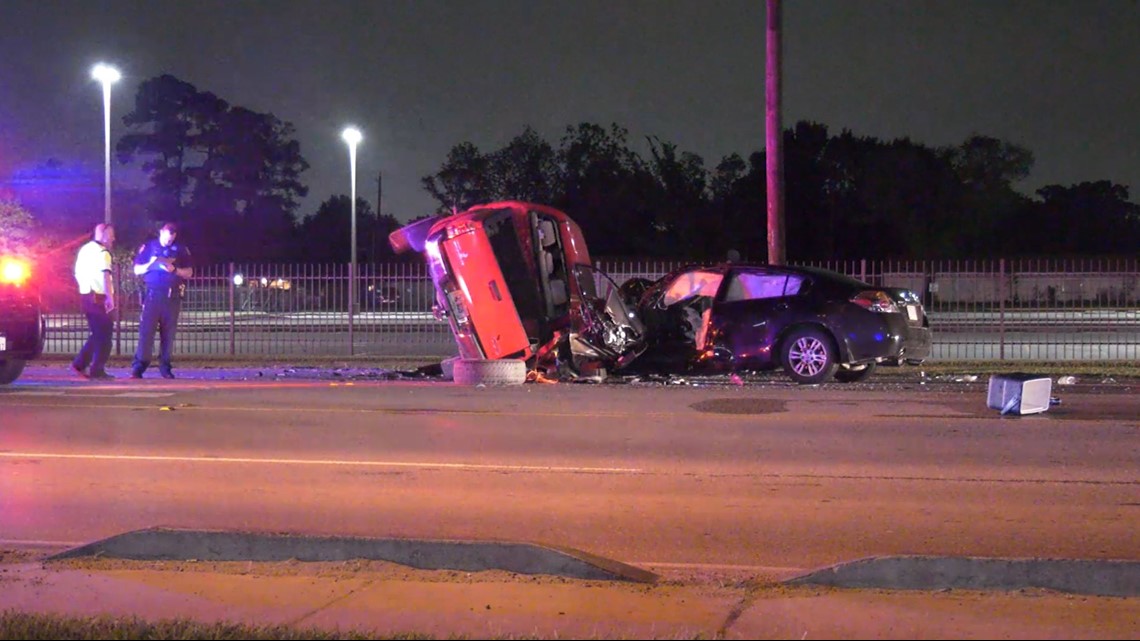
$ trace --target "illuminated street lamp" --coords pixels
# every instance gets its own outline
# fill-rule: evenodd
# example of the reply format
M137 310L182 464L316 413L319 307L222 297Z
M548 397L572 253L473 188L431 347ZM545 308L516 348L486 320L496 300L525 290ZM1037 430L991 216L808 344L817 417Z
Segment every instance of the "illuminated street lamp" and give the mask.
M356 149L362 138L361 132L354 127L349 126L342 131L342 137L348 145L349 149L351 192L350 200L351 224L350 270L348 320L349 338L349 356L353 355L354 348L353 331L353 318L356 301L357 240L356 209Z
M121 73L114 67L99 62L92 70L92 77L102 83L104 108L104 136L105 140L104 175L104 205L105 223L109 225L112 221L111 216L110 149L111 144L110 133L110 115L111 85L121 79Z

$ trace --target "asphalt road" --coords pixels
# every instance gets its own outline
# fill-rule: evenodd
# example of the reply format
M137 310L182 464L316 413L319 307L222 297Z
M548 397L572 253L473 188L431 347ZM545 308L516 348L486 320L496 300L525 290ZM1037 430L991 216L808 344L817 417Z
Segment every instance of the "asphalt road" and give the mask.
M161 527L362 536L524 541L565 546L630 564L784 574L877 555L954 555L996 557L1140 560L1140 397L1127 385L1054 387L1059 404L1032 416L1004 416L986 406L985 382L933 384L905 380L867 385L796 386L771 379L733 384L727 379L697 379L669 385L644 382L471 388L413 375L371 370L179 369L181 379L93 383L68 377L63 366L32 364L23 378L0 391L0 539L6 544L75 545L141 528Z

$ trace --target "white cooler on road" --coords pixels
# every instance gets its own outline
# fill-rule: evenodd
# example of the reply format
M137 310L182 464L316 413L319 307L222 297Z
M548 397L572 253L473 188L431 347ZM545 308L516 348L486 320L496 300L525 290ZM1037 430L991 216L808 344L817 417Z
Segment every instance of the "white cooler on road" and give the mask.
M1010 374L992 375L989 380L987 404L989 408L1000 410L1002 414L1011 413L1022 415L1044 412L1050 407L1052 379L1033 374L1019 373Z

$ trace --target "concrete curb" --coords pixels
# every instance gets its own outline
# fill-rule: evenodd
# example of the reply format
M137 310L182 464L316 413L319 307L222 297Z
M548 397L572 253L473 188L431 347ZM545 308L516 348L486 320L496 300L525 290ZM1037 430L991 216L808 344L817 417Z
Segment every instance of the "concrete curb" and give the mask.
M1114 560L1039 559L903 556L873 557L836 565L785 581L793 585L810 584L852 588L873 588L919 590L964 589L970 590L1042 588L1064 592L1100 596L1140 596L1140 561Z
M47 560L87 557L105 557L134 560L229 561L281 562L289 560L323 562L363 559L386 561L418 569L470 571L499 570L531 575L543 574L578 579L656 583L660 578L653 572L570 548L511 541L474 541L315 536L245 532L150 528L121 534L52 555ZM1106 560L904 556L866 558L838 564L782 581L788 585L823 585L835 587L916 590L1012 590L1036 588L1079 594L1125 597L1140 596L1140 561Z
M581 579L655 583L658 577L652 572L569 548L557 548L522 542L498 542L317 536L150 528L117 535L50 556L47 560L95 556L135 560L259 561L274 562L291 560L324 562L363 559L387 561L419 569L443 569L467 571L500 570L525 574L545 574Z

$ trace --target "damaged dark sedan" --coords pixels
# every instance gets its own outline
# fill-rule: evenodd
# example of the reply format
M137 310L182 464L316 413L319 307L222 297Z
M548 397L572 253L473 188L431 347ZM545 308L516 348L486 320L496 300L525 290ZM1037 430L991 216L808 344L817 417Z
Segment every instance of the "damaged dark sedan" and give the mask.
M683 267L657 280L632 279L622 285L623 294L632 301L646 329L647 347L636 363L637 368L667 371L731 372L782 368L795 382L807 384L821 383L834 378L844 383L864 380L880 365L919 364L929 355L931 343L930 326L920 299L912 290L875 286L832 271L814 268L724 263L720 265L699 265Z

